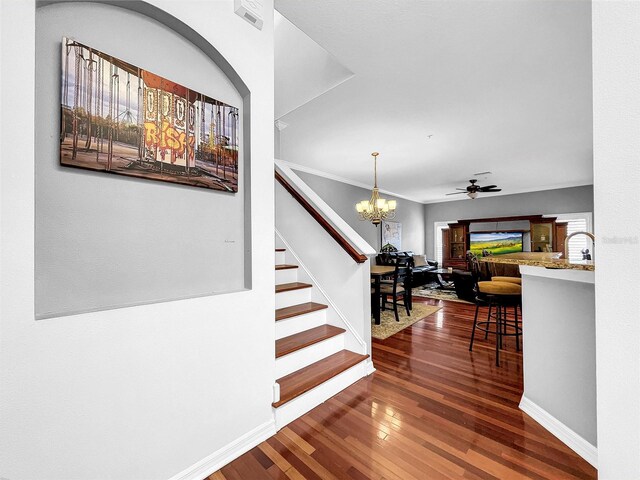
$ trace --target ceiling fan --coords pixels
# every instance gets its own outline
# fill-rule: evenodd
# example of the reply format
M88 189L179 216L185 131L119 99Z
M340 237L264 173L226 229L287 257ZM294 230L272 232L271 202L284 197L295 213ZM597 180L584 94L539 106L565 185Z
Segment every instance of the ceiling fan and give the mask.
M477 179L472 179L468 181L472 184L464 188L456 188L461 191L445 194L448 195L453 195L466 193L469 198L474 199L477 197L479 192L497 192L502 191L495 185L490 185L482 187L476 184Z

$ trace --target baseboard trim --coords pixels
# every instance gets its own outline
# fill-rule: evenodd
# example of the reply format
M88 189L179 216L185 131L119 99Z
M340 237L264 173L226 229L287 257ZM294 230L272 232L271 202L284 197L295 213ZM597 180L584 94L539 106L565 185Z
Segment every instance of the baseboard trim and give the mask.
M519 408L560 440L586 461L596 468L598 457L597 448L535 403L523 395L520 403Z
M270 437L276 434L275 421L272 419L248 432L242 436L174 476L168 480L200 480L204 479L224 466Z
M376 371L376 369L370 357L366 362L365 365L365 374L366 376L370 375Z

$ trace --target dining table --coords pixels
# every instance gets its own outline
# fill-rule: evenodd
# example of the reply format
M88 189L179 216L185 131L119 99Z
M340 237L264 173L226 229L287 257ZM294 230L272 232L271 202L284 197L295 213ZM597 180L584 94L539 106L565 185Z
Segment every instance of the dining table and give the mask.
M371 309L375 324L379 326L381 322L380 307L380 286L382 277L393 274L395 270L395 266L383 265L371 265L370 270L371 277L374 281L374 290L371 299Z

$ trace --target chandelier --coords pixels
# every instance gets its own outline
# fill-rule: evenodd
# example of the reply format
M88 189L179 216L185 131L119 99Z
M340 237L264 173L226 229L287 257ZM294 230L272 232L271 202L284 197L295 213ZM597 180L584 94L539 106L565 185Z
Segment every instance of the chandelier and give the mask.
M373 152L372 155L374 158L374 186L370 200L365 200L361 201L356 204L356 209L362 221L370 221L376 226L380 224L382 220L394 218L397 204L396 200L387 200L379 197L379 190L377 184L377 160L378 152Z

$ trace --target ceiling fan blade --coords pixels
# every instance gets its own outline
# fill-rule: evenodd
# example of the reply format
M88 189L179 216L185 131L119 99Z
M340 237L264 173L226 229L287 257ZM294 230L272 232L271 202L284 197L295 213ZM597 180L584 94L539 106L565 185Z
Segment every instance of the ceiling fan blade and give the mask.
M449 193L445 195L451 195L462 194L467 193L466 190L465 191L457 192Z
M503 189L497 189L493 188L495 189L491 189L485 190L483 188L482 192L499 192Z
M468 190L465 188L456 188L456 190L466 191L465 192Z
M481 191L487 191L497 187L496 185L489 185L487 186L479 187Z

